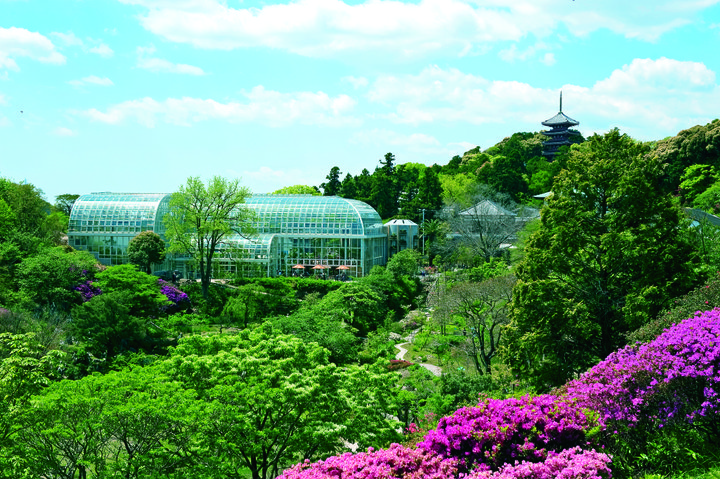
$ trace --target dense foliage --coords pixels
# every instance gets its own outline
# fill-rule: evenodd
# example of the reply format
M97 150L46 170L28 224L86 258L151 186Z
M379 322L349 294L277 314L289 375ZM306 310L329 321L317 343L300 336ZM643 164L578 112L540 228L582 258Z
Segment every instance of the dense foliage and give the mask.
M685 232L687 226L682 211L659 186L664 166L657 160L644 157L645 147L614 129L603 136L595 136L569 153L566 167L555 180L553 193L542 210L541 225L526 246L524 260L518 269L506 345L506 357L516 372L530 379L542 390L557 386L604 358L624 342L624 334L653 319L670 298L686 292L692 287L695 276L692 266L693 249Z

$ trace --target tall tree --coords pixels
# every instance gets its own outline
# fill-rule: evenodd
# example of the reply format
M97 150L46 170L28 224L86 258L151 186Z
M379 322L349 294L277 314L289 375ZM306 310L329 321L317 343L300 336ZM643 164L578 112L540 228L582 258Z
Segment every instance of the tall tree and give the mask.
M671 197L661 190L663 166L659 159L645 156L647 148L615 129L603 136L595 135L582 145L571 150L566 169L561 171L554 184L554 195L549 198L542 212L540 228L527 243L524 259L518 270L505 351L512 368L535 382L539 390L558 385L602 359L623 343L624 333L641 325L656 315L667 299L686 292L693 283L692 248L685 232L684 216Z
M54 206L60 211L69 217L71 213L72 207L74 204L74 202L81 196L76 194L64 194L56 196L56 202Z
M191 177L170 199L170 211L165 217L166 236L170 243L170 251L192 256L197 263L201 278L202 294L207 299L211 280L213 258L218 248L230 235L235 234L247 237L252 234L252 224L253 212L243 205L251 194L248 188L240 186L239 180L229 181L216 175L206 185L197 177Z
M372 177L373 179L369 204L375 208L380 216L384 219L390 218L396 215L398 211L398 201L399 195L395 173L396 169L394 165L395 158L392 153L387 153L380 162L380 167L376 169Z
M357 190L353 176L349 172L342 181L340 190L339 195L345 198L355 199L357 196Z
M166 246L163 240L157 233L148 230L140 233L129 241L127 252L130 263L137 265L148 274L151 274L151 266L162 262L165 258L165 252Z
M335 196L339 194L341 189L342 184L339 178L341 174L339 167L333 166L326 178L328 181L319 185L323 190L323 196Z

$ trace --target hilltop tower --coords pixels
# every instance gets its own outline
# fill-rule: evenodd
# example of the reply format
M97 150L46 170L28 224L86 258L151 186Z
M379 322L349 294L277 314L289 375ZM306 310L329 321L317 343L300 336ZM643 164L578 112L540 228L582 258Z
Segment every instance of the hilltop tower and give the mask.
M548 161L552 161L558 149L562 146L571 144L570 137L581 135L578 131L571 129L571 127L579 125L579 122L568 117L562 111L562 92L560 92L560 106L558 114L547 120L542 122L543 125L552 129L541 133L550 138L543 142L543 149L542 154L546 157Z

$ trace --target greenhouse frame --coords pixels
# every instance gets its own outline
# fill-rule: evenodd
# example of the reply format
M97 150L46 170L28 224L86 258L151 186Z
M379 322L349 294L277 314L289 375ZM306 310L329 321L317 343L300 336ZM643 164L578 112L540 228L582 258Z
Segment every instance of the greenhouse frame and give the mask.
M364 276L376 265L384 265L387 261L388 231L377 212L370 206L360 201L333 196L291 195L253 195L243 205L255 213L254 229L256 233L250 239L237 235L228 237L216 253L214 277L219 278L234 274L246 276L314 276L331 277ZM71 210L68 237L70 246L91 252L104 265L122 264L127 262L127 247L131 239L142 231L153 231L165 239L164 217L169 211L170 194L92 193L79 197ZM179 270L187 279L196 277L191 257L171 256L161 265L155 265L157 270Z

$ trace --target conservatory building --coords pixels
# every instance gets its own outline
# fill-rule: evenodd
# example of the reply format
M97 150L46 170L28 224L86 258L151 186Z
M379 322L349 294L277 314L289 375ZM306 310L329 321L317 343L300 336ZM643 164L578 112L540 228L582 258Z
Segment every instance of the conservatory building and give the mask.
M248 239L238 235L228 237L216 253L215 278L237 273L247 276L270 276L281 275L364 276L374 265L384 265L387 261L387 232L377 212L367 204L356 200L337 197L302 195L253 195L243 205L255 213L254 228L255 234ZM165 239L164 217L169 211L170 194L93 193L79 197L71 211L68 235L69 244L77 249L90 251L102 264L113 265L127 262L127 247L131 239L142 231L153 231ZM178 270L187 278L195 277L194 265L189 257L174 256L168 258L163 265L156 265L156 270Z

